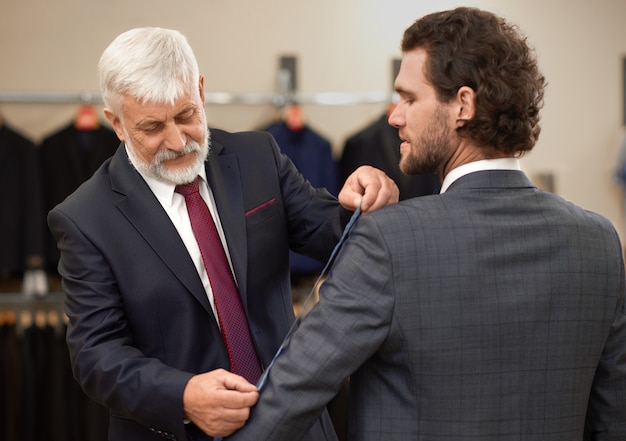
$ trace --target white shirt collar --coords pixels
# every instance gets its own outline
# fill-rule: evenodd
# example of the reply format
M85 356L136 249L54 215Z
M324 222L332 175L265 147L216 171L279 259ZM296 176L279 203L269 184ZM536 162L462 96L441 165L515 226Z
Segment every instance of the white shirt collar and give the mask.
M481 160L464 164L450 171L445 177L442 183L440 193L444 193L448 189L450 185L461 177L474 172L489 170L521 170L520 164L518 158L498 158L496 159L491 159Z

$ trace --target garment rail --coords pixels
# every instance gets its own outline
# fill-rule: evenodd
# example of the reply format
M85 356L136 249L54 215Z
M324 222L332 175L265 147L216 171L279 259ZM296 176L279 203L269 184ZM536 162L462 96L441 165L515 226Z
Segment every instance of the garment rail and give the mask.
M64 303L65 297L63 293L57 292L52 292L42 296L28 296L21 293L0 293L0 325L11 324L17 325L18 332L22 331L32 325L36 325L42 327L48 325L60 330L67 320L64 310Z
M52 292L44 296L29 296L19 293L0 293L0 388L0 439L8 441L21 440L40 440L49 439L69 441L106 441L108 422L108 411L94 402L83 392L73 376L68 347L66 341L67 319L63 311L64 293Z
M209 105L233 105L237 104L248 105L265 105L270 104L278 107L282 107L289 103L336 106L341 105L348 105L388 103L394 98L394 93L375 91L373 92L333 92L276 94L248 93L238 94L222 92L205 92L205 103ZM26 92L0 91L0 103L51 104L69 104L74 103L101 104L103 100L101 94L88 92L71 93L57 92Z

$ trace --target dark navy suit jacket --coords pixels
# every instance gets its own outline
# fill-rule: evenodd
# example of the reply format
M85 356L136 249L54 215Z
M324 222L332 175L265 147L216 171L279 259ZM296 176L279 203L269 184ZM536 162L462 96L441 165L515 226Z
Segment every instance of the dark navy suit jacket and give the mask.
M67 338L75 376L88 394L111 410L110 440L204 439L194 425L183 425L182 394L191 375L229 366L227 353L201 281L184 245L171 221L143 179L131 166L122 144L113 157L73 194L49 213L49 225L58 242L61 256L59 267L67 300L69 323ZM233 134L211 129L211 152L206 163L207 177L215 198L243 303L261 361L265 366L269 363L294 319L290 288L288 251L292 249L319 259L327 259L341 232L341 210L335 198L323 190L314 189L279 150L273 138L268 133L252 132ZM335 438L327 415L313 430L311 440Z

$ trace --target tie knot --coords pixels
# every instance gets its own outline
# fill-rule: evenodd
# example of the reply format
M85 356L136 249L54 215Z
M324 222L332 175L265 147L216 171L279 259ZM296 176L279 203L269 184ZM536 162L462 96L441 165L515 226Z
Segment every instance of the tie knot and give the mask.
M185 198L195 193L199 193L199 179L197 178L192 181L192 182L185 184L177 185L175 188L175 192L176 192L184 196Z

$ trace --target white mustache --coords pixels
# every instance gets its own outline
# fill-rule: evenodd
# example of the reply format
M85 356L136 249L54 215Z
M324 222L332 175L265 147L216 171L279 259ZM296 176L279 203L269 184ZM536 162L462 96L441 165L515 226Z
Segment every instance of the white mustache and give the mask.
M160 163L160 162L175 159L195 151L196 152L200 152L200 147L198 143L194 141L189 141L186 145L184 149L180 151L176 151L167 149L159 150L155 156L155 160Z

